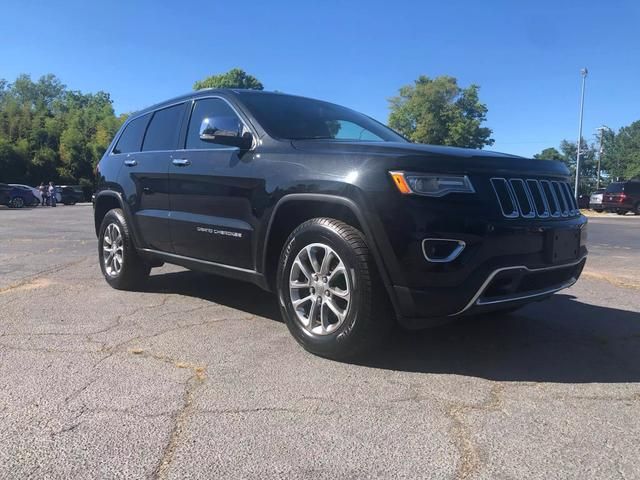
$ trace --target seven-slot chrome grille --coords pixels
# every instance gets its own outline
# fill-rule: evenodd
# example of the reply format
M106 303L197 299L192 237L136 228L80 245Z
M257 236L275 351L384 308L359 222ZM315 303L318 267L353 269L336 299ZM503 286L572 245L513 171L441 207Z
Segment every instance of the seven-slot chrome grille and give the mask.
M547 180L512 178L505 178L493 177L491 182L503 215L508 218L554 218L575 216L579 214L578 206L568 183L559 181Z

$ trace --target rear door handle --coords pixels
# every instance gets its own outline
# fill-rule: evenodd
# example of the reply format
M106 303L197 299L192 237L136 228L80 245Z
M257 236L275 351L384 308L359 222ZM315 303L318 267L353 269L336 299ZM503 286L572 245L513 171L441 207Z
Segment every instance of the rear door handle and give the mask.
M173 159L172 162L174 165L182 167L188 166L191 164L190 160L186 159Z
M134 159L126 159L128 160L124 160L124 165L131 167L137 165L137 161Z

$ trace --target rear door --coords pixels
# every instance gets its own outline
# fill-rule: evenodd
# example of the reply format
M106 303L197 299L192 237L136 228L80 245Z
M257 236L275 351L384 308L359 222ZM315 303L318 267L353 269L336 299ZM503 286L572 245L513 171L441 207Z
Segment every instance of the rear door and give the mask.
M252 152L244 152L237 147L200 140L200 127L205 119L221 118L228 123L238 122L240 130L248 128L227 101L217 97L194 100L185 140L184 149L176 152L170 169L171 232L175 254L251 270L254 265L251 246L255 221L252 208L252 201L258 191L264 190L264 180L253 178L254 169Z
M133 217L138 238L142 240L141 247L168 252L172 251L169 227L169 198L168 171L172 156L177 146L185 104L181 103L158 110L141 118L141 122L145 122L144 135L139 152L131 152L125 157L120 174L120 181L125 191L125 196ZM136 125L136 132L140 129L141 125Z

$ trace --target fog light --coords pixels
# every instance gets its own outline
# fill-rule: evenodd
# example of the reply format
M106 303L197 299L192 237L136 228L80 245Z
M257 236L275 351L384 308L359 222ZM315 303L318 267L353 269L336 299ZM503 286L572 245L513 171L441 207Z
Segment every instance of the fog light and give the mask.
M452 261L457 258L464 249L466 245L464 241L453 239L449 239L427 238L422 241L422 247L423 253L427 261L434 263L447 263Z

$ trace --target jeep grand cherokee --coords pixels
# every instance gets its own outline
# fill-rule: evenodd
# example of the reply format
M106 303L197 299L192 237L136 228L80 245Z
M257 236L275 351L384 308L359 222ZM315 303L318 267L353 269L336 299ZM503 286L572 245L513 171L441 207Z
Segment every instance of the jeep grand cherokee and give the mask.
M201 90L151 107L130 117L114 138L97 168L99 186L94 203L99 262L106 281L116 289L134 288L148 276L151 268L167 262L247 281L276 292L283 317L294 338L313 353L338 359L363 353L381 340L396 321L407 328L421 328L452 318L488 311L510 310L548 296L576 282L586 261L586 223L567 184L569 173L564 164L484 151L414 144L387 127L362 114L331 103L277 93L236 90Z

